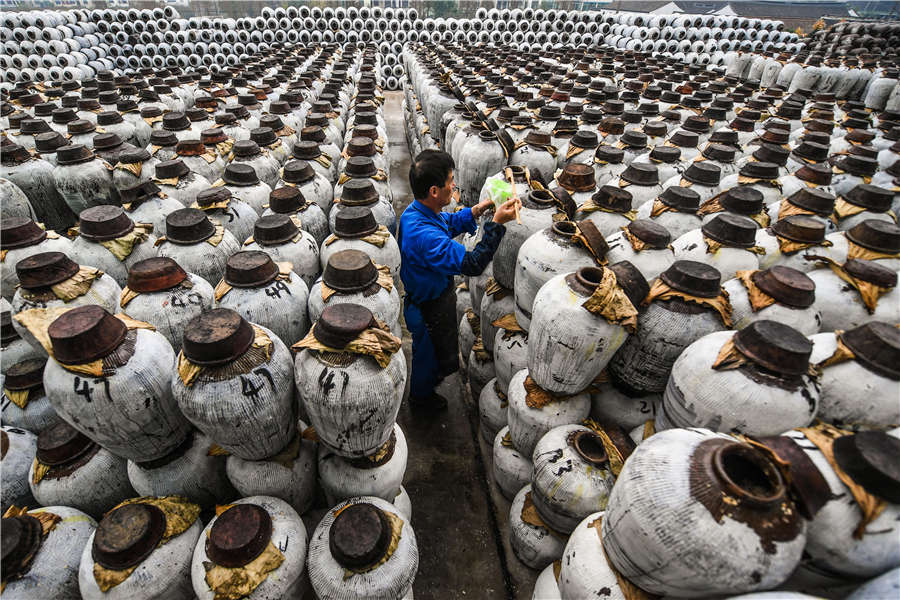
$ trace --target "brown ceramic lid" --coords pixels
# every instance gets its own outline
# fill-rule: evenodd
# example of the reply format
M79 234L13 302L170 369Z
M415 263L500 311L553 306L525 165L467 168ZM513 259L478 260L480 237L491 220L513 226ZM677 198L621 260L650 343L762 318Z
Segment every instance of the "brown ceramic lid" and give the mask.
M366 156L359 155L355 156L351 156L346 162L344 169L345 174L353 178L367 178L374 177L377 173L377 169L371 156Z
M593 202L599 206L606 208L615 212L625 213L632 209L632 194L626 190L616 186L604 185L592 196Z
M154 257L137 262L128 270L127 287L134 292L149 293L170 289L178 285L187 278L187 274L177 263L174 259L166 257Z
M171 160L160 162L155 165L155 177L158 179L182 178L190 173L189 167L180 159L174 159L176 160Z
M326 306L317 322L313 325L313 334L318 341L331 348L342 349L362 332L374 324L374 317L368 309L360 305L349 303L341 303Z
M300 189L296 187L286 186L272 190L269 196L269 207L274 213L285 214L292 214L307 207L308 205Z
M21 134L34 135L50 131L50 128L47 122L42 119L39 118L35 119L24 119L21 124L20 128Z
M696 213L699 208L700 198L698 193L692 189L679 186L670 186L663 191L658 198L662 203L677 210L679 212L692 213Z
M71 108L60 108L54 110L52 114L52 121L56 124L66 124L78 120L75 111Z
M678 260L670 266L667 270L660 274L660 279L670 287L678 291L706 298L714 298L721 293L721 274L716 268L701 262L685 260Z
M724 212L717 215L701 227L704 236L729 247L749 248L755 245L755 239L757 224L750 218L740 215Z
M203 366L220 366L235 360L249 350L253 342L255 335L252 325L235 311L225 308L216 308L202 313L186 325L183 335L183 353L190 361Z
M182 140L177 143L175 148L176 152L179 156L192 156L204 154L207 150L203 142L199 140Z
M344 206L350 206L369 205L378 201L378 194L371 180L365 179L351 179L345 183L342 192L340 203Z
M643 132L632 130L624 131L619 140L620 143L624 144L630 148L647 148L647 135Z
M206 554L217 565L229 568L241 567L251 562L259 556L269 544L273 531L272 518L262 506L247 503L233 505L215 519L206 541Z
M213 145L227 141L227 137L224 133L221 128L214 128L206 129L201 132L201 142L205 145Z
M97 114L97 122L99 126L104 126L117 124L123 122L123 118L118 112L114 111L105 111Z
M716 165L705 162L692 162L688 168L683 173L683 178L692 183L707 186L718 186L721 176L721 169Z
M615 273L618 284L635 307L639 306L647 296L650 290L649 284L639 270L630 261L621 261L611 265L608 268Z
M893 504L900 504L900 463L896 460L900 452L900 440L882 431L863 431L835 439L833 447L834 457L839 467L856 483L868 492Z
M152 554L162 539L166 528L166 518L162 510L149 504L136 503L125 505L106 513L98 525L94 537L92 547L92 559L107 569L120 570L136 566Z
M292 160L285 164L282 173L282 180L288 183L301 184L309 181L315 177L315 171L308 162L301 160ZM368 157L360 157L369 160Z
M53 131L49 132L34 135L35 149L38 153L54 153L61 147L66 145L66 140L60 133Z
M45 239L47 235L45 230L36 223L30 219L25 217L11 217L4 218L0 224L0 249L6 250L32 246L41 242Z
M57 163L60 165L72 165L86 162L95 158L93 152L83 145L79 144L71 144L66 146L62 147L57 150Z
M259 145L253 138L248 140L240 140L235 142L232 149L235 156L241 158L249 158L260 154L261 152Z
M378 277L378 272L370 257L362 251L349 249L335 253L330 257L322 275L323 283L333 289L343 292L354 292L364 290L376 282Z
M300 134L300 141L312 141L318 143L323 143L326 139L325 133L319 125L311 125L302 128ZM309 123L309 119L307 119L307 123Z
M268 146L275 143L278 139L273 130L269 127L257 127L259 128L252 129L250 133L250 139L259 146ZM236 142L235 146L237 146ZM235 152L236 156L237 152Z
M352 238L363 237L375 232L378 228L378 225L371 210L366 206L349 206L337 212L334 230L335 235L341 238Z
M75 308L64 313L50 324L48 331L55 359L62 364L82 364L103 358L115 350L124 340L128 330L125 324L98 305L88 305Z
M695 132L688 131L683 129L679 129L671 134L668 141L677 146L688 148L696 148L699 143L699 135Z
M786 199L788 202L799 207L813 212L821 216L827 217L832 213L834 208L835 198L830 194L821 190L803 187Z
M843 195L844 199L855 205L863 207L873 212L879 213L883 213L890 210L894 196L893 192L881 187L869 184L861 183Z
M621 149L606 145L600 144L595 152L595 158L613 164L622 164L624 157L624 151Z
M740 185L727 191L720 199L720 203L726 210L744 215L755 215L763 210L763 204L764 200L763 195L759 190L747 185Z
M872 321L840 334L840 338L855 355L855 360L871 371L879 375L896 381L900 379L900 329L889 323L878 321ZM7 374L7 388L9 379Z
M879 261L859 259L848 259L843 266L847 273L856 278L877 285L881 287L890 288L896 287L898 279L897 272L878 263Z
M60 283L73 276L79 271L79 265L60 252L46 252L33 255L19 261L15 267L22 289L38 289L48 287Z
M131 232L134 228L134 223L127 215L121 207L110 205L100 205L83 210L79 216L79 234L86 239L94 241L106 241L121 237Z
M123 204L133 203L151 198L160 192L160 188L152 181L146 181L130 188L120 190L120 198Z
M6 388L14 391L35 389L43 385L43 375L44 369L47 359L43 357L27 359L19 362L8 367L3 385ZM5 314L9 314L8 310Z
M862 177L874 175L878 168L878 162L874 159L857 155L849 154L843 156L835 162L836 166L852 175Z
M657 167L651 164L632 162L623 172L620 177L625 181L636 185L645 186L654 186L659 184L659 179Z
M372 139L365 137L355 137L350 139L345 148L347 152L351 157L360 156L370 157L375 155L375 146Z
M254 239L260 246L269 246L282 244L288 242L295 237L300 230L289 216L284 214L274 214L261 217L257 220L254 226Z
M763 292L772 297L781 304L797 308L806 308L813 305L815 301L815 284L807 275L793 268L777 265L768 269L754 272L751 279Z
M227 258L224 279L231 286L241 288L251 288L263 286L274 280L279 275L279 268L267 253L260 251L240 251Z
M293 156L298 159L307 160L312 160L322 155L322 153L318 142L310 140L304 140L295 143L293 147Z
M577 191L594 189L596 183L592 166L578 163L572 163L564 167L561 174L557 177L560 184Z
M196 199L197 203L201 208L206 207L219 202L229 200L233 197L231 192L227 187L222 186L218 187L209 188L198 193Z
M856 225L845 233L846 237L851 241L870 250L892 254L900 252L900 227L889 222L880 220L868 219Z
M38 434L36 456L39 461L47 465L54 466L63 465L71 462L85 455L97 446L92 440L74 428L64 420L43 430Z
M231 162L226 167L223 176L223 180L227 185L244 186L251 186L259 184L259 180L255 170L252 166L246 163L239 163Z
M808 338L790 326L770 320L759 320L738 331L733 338L735 348L757 365L781 375L803 375L808 371L812 345Z
M32 516L26 514L15 517L4 517L0 526L0 534L2 534L2 570L5 578L12 578L26 574L34 557L40 549L43 538L42 531L42 526L39 520ZM3 443L4 456L8 445L5 430L3 434Z
M627 227L630 233L643 242L651 249L666 249L671 241L671 234L666 228L651 220L647 219L638 219L630 223Z
M81 119L69 122L67 126L67 133L70 135L76 135L90 133L94 132L96 129L96 125L91 121Z
M166 216L166 235L167 241L177 244L188 245L195 244L206 240L214 235L215 227L202 210L191 208L185 208L174 211Z
M0 315L0 343L4 347L19 338L19 335L12 325L11 314L10 310L4 310Z
M329 528L329 550L335 561L344 568L363 568L376 564L387 552L391 537L391 525L385 513L377 507L368 503L357 503L344 508L335 519Z
M150 142L152 146L168 147L176 145L178 140L172 131L154 130L151 133Z
M162 124L162 128L168 131L182 131L190 128L190 121L184 112L170 112L163 115Z

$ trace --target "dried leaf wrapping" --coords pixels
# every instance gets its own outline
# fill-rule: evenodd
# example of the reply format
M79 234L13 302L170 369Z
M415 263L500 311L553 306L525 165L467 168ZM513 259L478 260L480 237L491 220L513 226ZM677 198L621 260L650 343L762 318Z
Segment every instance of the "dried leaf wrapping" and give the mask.
M376 231L363 237L354 238L381 248L386 244L391 235L387 228L381 224ZM340 239L337 235L332 234L325 240L324 245L329 246Z
M363 574L374 570L387 562L392 556L398 547L401 537L404 522L402 518L395 514L384 510L384 513L391 525L391 538L387 548L381 559L374 564L366 567L358 568L345 568L343 579L346 580L358 574Z
M841 195L835 200L834 209L834 213L835 220L840 220L866 211L867 209L864 207L853 204L844 199Z
M847 283L857 291L869 314L873 314L876 310L879 298L883 295L889 292L892 288L879 286L873 283L867 282L853 276L842 266L827 257L814 257L819 261L826 262L831 269L839 278Z
M887 506L887 501L869 493L852 479L840 466L835 459L833 449L833 442L840 437L851 434L854 432L839 429L829 424L819 421L815 426L797 429L812 443L817 446L842 483L849 489L862 514L859 522L854 532L854 538L858 540L863 538L866 527L880 515Z
M104 241L100 241L99 244L111 252L119 261L123 261L129 257L133 251L135 246L147 240L149 236L153 231L153 225L148 223L135 223L133 230L124 236Z
M481 332L480 317L471 307L466 309L465 314L467 320L476 338L481 336Z
M847 238L846 238L848 245L848 254L847 259L861 259L865 260L894 259L900 258L900 253L888 253L872 250L859 245Z
M518 323L514 313L509 313L504 315L503 315L491 323L494 327L504 330L509 333L527 333Z
M667 211L678 212L676 209L663 203L663 202L657 199L658 200L654 200L652 209L650 215L651 218L654 218Z
M589 418L582 421L582 425L589 428L600 437L609 461L609 467L614 476L618 477L624 465L625 459L627 458L615 444L601 425L592 419Z
M295 351L299 351L303 349L308 349L321 352L346 353L369 356L375 359L381 368L387 367L393 354L401 348L401 340L391 334L387 325L375 318L375 325L363 330L355 339L350 341L344 348L340 349L330 347L316 339L312 328L304 339L294 344L291 348Z
M834 244L829 240L823 240L819 242L800 242L788 239L782 236L776 234L776 238L779 246L779 251L783 254L787 255L816 246L825 247L830 247Z
M638 312L622 288L618 285L615 273L610 269L603 269L603 275L600 283L589 298L581 306L593 314L601 316L610 323L619 325L632 333L636 331Z
M545 529L553 536L565 542L568 538L566 534L556 531L547 525L540 516L532 500L531 492L527 492L525 497L520 515L523 522L534 527Z
M237 600L249 595L267 578L269 573L277 569L285 560L283 553L270 541L262 553L249 563L240 567L230 568L218 565L208 561L204 561L203 565L206 570L205 582L214 593L214 600Z
M652 285L649 293L642 303L645 307L655 300L669 300L675 298L702 305L715 310L720 316L725 326L730 328L732 325L732 308L729 299L728 294L724 289L720 290L720 294L713 298L705 298L685 293L674 289L665 284L661 279L657 278Z
M703 240L707 247L707 253L714 254L722 248L726 246L722 243L714 240L704 235ZM758 255L765 255L766 251L763 247L757 246L752 246L750 247L735 247L738 249L745 250Z
M129 163L122 163L120 162L116 164L115 169L119 169L130 173L136 177L140 178L141 176L143 162Z
M19 408L25 410L29 402L31 390L11 390L4 387L3 390L3 395Z
M378 272L378 276L376 282L378 286L384 289L388 292L391 292L393 288L393 278L390 272L390 267L375 264L376 268ZM321 283L321 293L323 302L326 302L335 294L339 291L329 287L323 280Z
M553 402L565 401L573 397L572 395L556 395L542 388L528 375L523 382L523 386L526 392L526 404L529 408L536 409L540 409Z
M509 290L498 283L492 276L485 282L485 294L491 297L496 301L501 300L510 294L510 290Z
M835 174L846 174L847 172L836 165L832 167L832 172ZM853 175L859 178L863 183L870 184L872 180L872 176L859 176Z
M50 471L51 466L44 463L35 458L33 462L32 473L32 484L36 485L41 482L46 475Z
M776 303L776 299L763 292L752 280L752 275L759 271L753 270L736 271L735 277L741 281L747 292L752 311L756 312Z
M598 211L603 212L622 215L630 221L634 221L637 217L637 210L630 210L626 212L619 212L596 204L593 198L588 198L583 204L578 207L578 211L583 214L587 214Z

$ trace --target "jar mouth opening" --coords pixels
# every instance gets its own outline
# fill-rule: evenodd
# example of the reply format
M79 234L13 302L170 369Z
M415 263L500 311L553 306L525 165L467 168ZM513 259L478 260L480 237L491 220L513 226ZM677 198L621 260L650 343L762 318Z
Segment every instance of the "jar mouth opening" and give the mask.
M578 431L571 437L571 445L580 456L587 462L593 465L599 466L603 466L609 463L609 458L600 436L591 431Z
M577 233L577 229L574 223L570 221L562 221L554 223L551 227L551 230L556 234L565 237L571 237Z
M578 270L575 275L578 282L590 289L594 289L602 283L603 273L603 269L598 267L585 267Z
M786 495L785 486L781 474L772 464L756 451L749 447L738 443L729 443L719 447L713 452L713 463L714 471L724 485L727 492L750 504L761 506L768 506L778 502Z

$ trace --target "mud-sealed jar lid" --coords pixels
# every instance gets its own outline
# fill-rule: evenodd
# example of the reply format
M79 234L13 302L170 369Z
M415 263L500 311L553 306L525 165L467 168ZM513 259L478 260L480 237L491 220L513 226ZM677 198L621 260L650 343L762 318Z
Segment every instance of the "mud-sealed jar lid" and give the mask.
M878 431L863 431L858 433L842 436L835 439L833 446L834 457L840 468L856 483L868 492L893 504L900 504L900 463L896 460L900 452L900 440L884 432Z
M268 146L275 143L278 139L273 130L269 127L257 127L259 128L252 129L250 133L250 139L259 146ZM234 147L237 147L238 142L236 142ZM238 155L237 150L234 154Z
M840 334L840 339L854 354L855 360L874 373L896 381L900 379L900 329L890 323L878 321L872 321Z
M200 209L190 208L184 208L174 211L166 216L166 240L175 244L188 245L195 244L206 240L215 234L215 226Z
M835 201L835 197L825 191L813 188L803 187L786 199L789 203L827 218L833 213Z
M309 125L302 128L300 134L300 141L312 141L318 143L325 142L326 138L324 130L319 125ZM309 116L313 116L310 114L307 119L307 123L310 123Z
M313 179L316 175L315 171L307 161L303 160L292 160L285 164L282 173L282 177L283 181L300 185Z
M803 375L808 371L812 345L808 338L794 328L779 322L767 320L759 320L738 331L733 338L735 348L756 364L770 371L783 375Z
M84 209L79 216L79 231L81 236L92 241L106 241L121 237L131 232L134 228L134 223L120 206L108 205L102 205Z
M0 224L0 249L7 250L32 246L41 242L47 237L46 231L39 226L36 222L26 217L11 217L4 218Z
M34 135L50 131L51 130L48 123L44 120L39 118L33 119L24 119L21 123L20 128L21 134Z
M344 173L350 177L355 179L364 178L371 178L377 176L377 168L371 156L355 155L347 159L344 168Z
M244 158L250 158L262 154L257 141L250 139L246 140L240 140L235 142L232 149L235 157Z
M227 141L228 138L220 127L215 127L213 128L205 129L201 131L201 137L200 141L205 145L215 145Z
M719 185L721 176L721 170L719 166L708 162L692 162L688 168L684 172L682 176L684 179L692 183L705 186L715 186Z
M608 267L616 276L617 283L635 307L639 307L649 293L650 289L649 285L642 273L629 261L621 261Z
M814 244L823 242L825 239L825 226L820 220L806 215L802 215L798 214L789 216L779 220L772 226L772 231L779 236L797 242Z
M633 162L623 171L620 177L626 182L642 186L653 186L659 184L658 168L653 164Z
M134 292L143 293L150 293L170 289L178 285L187 278L187 274L174 259L167 257L154 257L137 262L128 270L127 287Z
M557 180L560 185L576 191L589 191L594 189L596 185L593 166L579 163L570 163L564 167Z
M307 160L313 160L323 155L318 142L311 140L302 140L295 143L293 147L293 157L298 159Z
M82 457L97 446L92 440L74 428L65 421L61 421L43 430L38 434L36 456L41 463L52 466L64 465Z
M62 282L78 273L80 266L61 252L46 252L33 255L19 261L15 267L22 289L38 289L48 287Z
M878 169L878 164L877 160L863 156L851 154L846 154L835 161L835 165L840 169L852 175L860 177L866 177L874 175Z
M184 177L191 172L188 166L180 159L159 162L155 166L155 177L158 179L167 179Z
M190 128L190 121L184 112L170 112L163 115L162 124L163 129L169 131L182 131Z
M55 153L60 148L66 145L67 143L66 139L59 132L51 131L52 132L41 133L34 136L35 148L37 152L42 154L49 153Z
M253 288L263 286L274 280L279 275L279 267L266 252L259 251L240 251L227 258L224 279L231 286L241 288Z
M67 125L67 133L70 135L78 135L91 133L96 131L96 124L92 121L81 119L70 121Z
M736 152L735 148L718 143L710 143L703 149L702 154L705 158L726 163L730 163L734 161Z
M225 308L217 308L205 312L188 323L185 327L183 335L183 353L191 362L204 366L220 366L235 360L249 350L253 342L255 335L252 325L235 311Z
M207 148L202 141L195 139L188 140L182 140L177 142L175 150L179 156L198 156L207 152Z
M685 260L677 260L667 270L660 274L660 278L665 284L674 289L681 292L705 298L714 298L721 294L721 274L716 268L701 262Z
M355 569L363 568L376 564L387 552L390 544L392 528L387 515L379 508L369 503L360 502L346 507L339 512L329 529L329 550L335 561L344 568Z
M103 358L115 350L124 340L128 330L124 322L116 318L99 305L88 305L74 308L64 313L52 322L48 328L49 337L52 345L54 358L62 364L82 364Z
M273 531L272 518L264 508L255 504L243 503L233 505L218 516L210 529L206 542L206 554L217 565L229 568L241 567L253 561L263 552L270 542Z
M354 238L363 237L375 232L378 228L378 224L371 210L368 206L349 206L337 212L334 229L334 233L341 238Z
M757 271L752 274L751 279L763 292L782 304L796 308L806 308L813 305L815 301L815 282L804 273L792 268L779 265L775 265L769 269Z
M848 240L870 250L891 254L900 253L900 227L887 221L872 219L867 219L854 226L845 233Z
M278 245L289 242L301 231L291 218L285 214L271 214L259 218L254 225L254 239L259 245L266 246Z
M374 142L371 138L365 137L355 137L350 139L346 146L347 153L352 157L360 156L371 157L376 154Z
M43 539L43 528L41 522L36 518L30 515L26 514L14 517L5 517L0 524L0 533L2 533L2 546L3 550L2 567L4 578L13 578L27 573L33 559L40 549ZM3 439L6 440L6 433L3 431ZM4 451L8 447L4 444Z
M675 146L689 148L696 148L699 143L699 135L695 132L679 129L672 133L668 141L675 145Z
M883 213L890 210L894 196L894 192L881 187L869 184L863 183L859 184L843 195L844 199L853 204L859 206L876 213Z
M630 211L632 208L632 194L626 190L613 185L604 185L592 196L592 200L596 205L614 212L623 213Z
M15 329L12 324L11 310L4 310L0 315L0 343L4 347L19 338L18 332Z
M221 202L230 200L233 196L230 190L227 187L222 186L209 188L198 193L196 199L198 206L202 208Z
M875 260L853 259L848 259L843 266L847 273L856 278L866 282L874 284L880 287L891 288L896 287L898 280L898 276L897 272L880 264Z
M728 247L749 248L755 246L756 238L757 224L750 218L740 215L725 212L717 215L701 227L703 235Z
M223 180L227 185L244 186L251 186L259 184L258 176L254 168L250 165L246 163L241 163L231 162L226 167L223 176Z
M98 525L93 540L91 554L94 561L108 569L121 570L136 566L152 554L164 536L166 525L166 517L162 510L150 504L134 503L121 506L105 514Z
M665 227L649 219L638 219L631 222L627 227L629 232L651 249L666 249L671 241L671 234Z
M43 373L47 359L43 357L27 359L19 362L8 367L3 386L4 388L15 391L22 391L35 389L43 385ZM9 315L8 310L5 314Z
M746 185L740 185L728 190L720 199L720 203L726 210L743 215L754 215L762 211L764 207L764 198L762 192L752 186Z
M375 283L378 278L378 272L370 257L365 253L358 250L349 249L331 254L322 275L323 283L329 287L336 290L349 293L364 290Z
M302 193L298 187L286 186L272 190L269 195L269 207L274 213L283 214L292 214L307 207L307 203Z
M376 202L379 198L378 193L370 179L351 179L345 183L342 192L340 202L342 206L349 206L370 205Z
M172 131L159 130L155 130L151 133L150 142L152 146L169 147L174 147L177 143L177 138Z
M622 164L624 157L624 150L610 146L601 144L595 151L595 159L607 162L613 164Z
M658 198L663 204L672 208L680 212L689 213L696 213L699 208L700 200L699 194L694 190L679 186L670 186L663 191Z
M85 146L81 144L71 144L57 149L57 163L64 166L78 164L93 160L95 156L93 152Z

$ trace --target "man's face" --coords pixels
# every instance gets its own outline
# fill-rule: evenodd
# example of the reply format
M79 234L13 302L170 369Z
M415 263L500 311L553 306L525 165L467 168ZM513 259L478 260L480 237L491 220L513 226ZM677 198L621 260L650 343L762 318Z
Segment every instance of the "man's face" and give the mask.
M437 188L436 196L439 202L440 207L448 206L456 189L453 170L451 170L447 178L443 187Z

